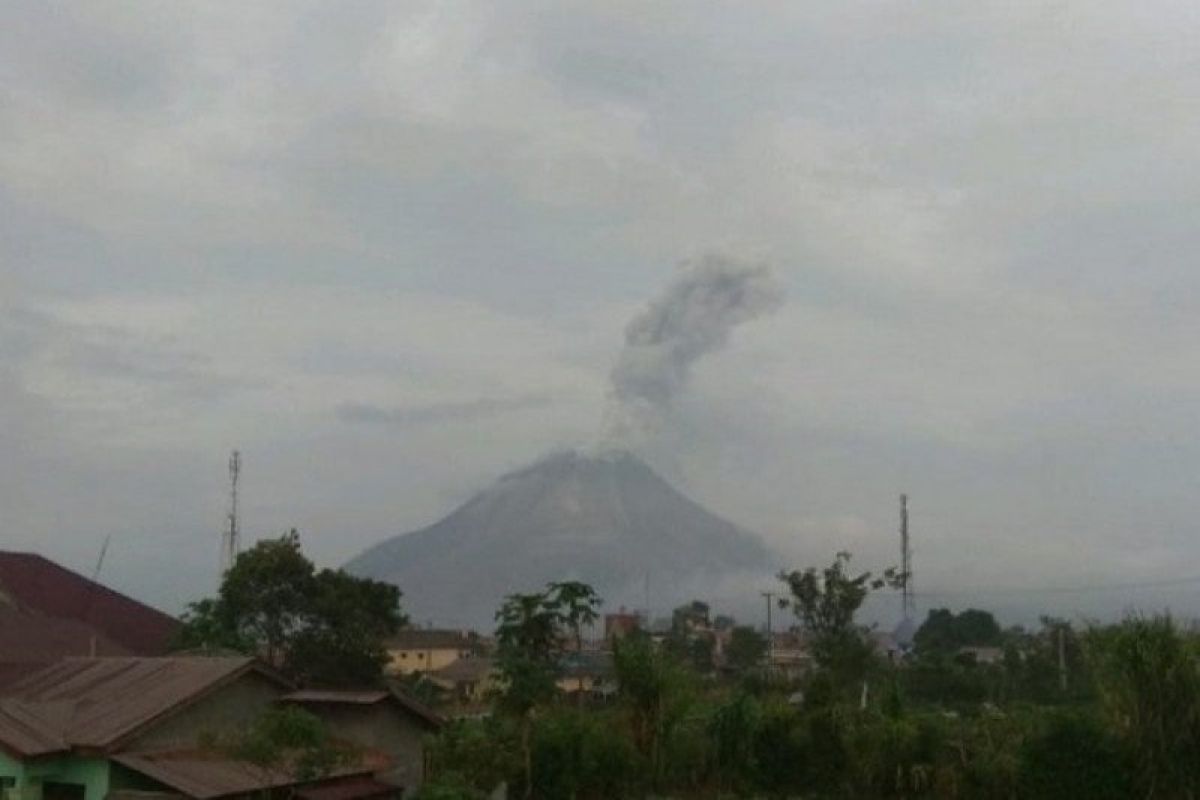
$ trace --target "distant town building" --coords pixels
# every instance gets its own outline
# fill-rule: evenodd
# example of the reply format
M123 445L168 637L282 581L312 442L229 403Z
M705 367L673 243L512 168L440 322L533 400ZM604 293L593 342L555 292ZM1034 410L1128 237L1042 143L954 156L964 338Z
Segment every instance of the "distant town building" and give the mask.
M396 634L385 643L389 659L386 670L397 675L431 672L448 666L458 661L473 658L478 648L478 638L471 632L459 630L421 629L406 629Z
M622 607L618 612L604 615L604 634L605 642L611 643L643 628L641 615L633 612L628 612Z

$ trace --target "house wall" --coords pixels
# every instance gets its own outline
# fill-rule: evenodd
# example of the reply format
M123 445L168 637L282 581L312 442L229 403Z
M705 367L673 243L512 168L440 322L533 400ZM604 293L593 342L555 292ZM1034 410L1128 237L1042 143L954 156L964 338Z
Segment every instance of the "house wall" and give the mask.
M349 741L364 747L385 752L397 760L397 768L380 776L385 780L403 786L407 795L415 791L422 782L424 770L424 738L430 730L409 714L390 702L380 702L370 705L334 704L305 704L306 708L324 720L334 738Z
M195 746L205 737L228 736L242 733L263 713L272 707L276 700L284 694L285 690L261 675L252 672L244 675L236 681L218 689L185 709L155 724L124 746L125 750L171 749Z
M471 654L467 647L461 648L432 648L418 649L396 648L388 649L389 661L387 669L394 674L403 675L440 669L453 663L461 658L468 658Z
M41 800L43 784L49 782L71 784L84 787L84 800L104 800L109 791L110 777L110 764L106 759L69 757L46 758L21 761L0 752L0 777L15 778L14 788L21 800Z

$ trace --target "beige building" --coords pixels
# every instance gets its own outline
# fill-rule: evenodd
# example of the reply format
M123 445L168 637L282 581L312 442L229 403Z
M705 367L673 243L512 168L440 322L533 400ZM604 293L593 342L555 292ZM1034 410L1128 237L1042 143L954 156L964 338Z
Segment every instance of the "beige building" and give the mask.
M477 636L466 631L428 629L411 629L401 631L389 640L386 645L389 656L388 671L397 675L405 675L418 672L425 673L444 668L460 660L469 659L475 655Z

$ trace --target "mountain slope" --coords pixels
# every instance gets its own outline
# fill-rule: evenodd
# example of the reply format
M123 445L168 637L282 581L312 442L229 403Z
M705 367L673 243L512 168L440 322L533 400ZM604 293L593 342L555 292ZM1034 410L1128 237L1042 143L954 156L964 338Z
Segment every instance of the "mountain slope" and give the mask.
M346 565L351 573L397 583L405 593L404 606L416 621L432 620L445 625L487 625L505 593L535 591L551 580L578 579L594 585L610 607L641 605L645 576L653 581L653 605L662 608L681 602L727 575L738 573L769 574L775 560L758 539L706 510L669 485L645 463L627 452L592 456L564 452L507 475L432 526L387 540L367 550Z

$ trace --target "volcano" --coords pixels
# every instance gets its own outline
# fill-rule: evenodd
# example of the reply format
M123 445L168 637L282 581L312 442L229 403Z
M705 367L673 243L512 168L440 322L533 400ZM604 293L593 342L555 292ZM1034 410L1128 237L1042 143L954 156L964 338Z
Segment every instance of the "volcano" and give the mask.
M416 622L434 621L441 625L490 627L494 612L506 594L539 590L550 580L579 580L591 584L605 600L605 608L642 606L647 579L652 583L651 598L655 608L665 609L712 592L720 581L741 575L752 581L770 573L779 562L757 537L712 513L678 491L639 458L625 451L594 455L566 451L506 475L434 525L386 540L364 551L345 566L353 574L394 583L404 591L404 608Z

